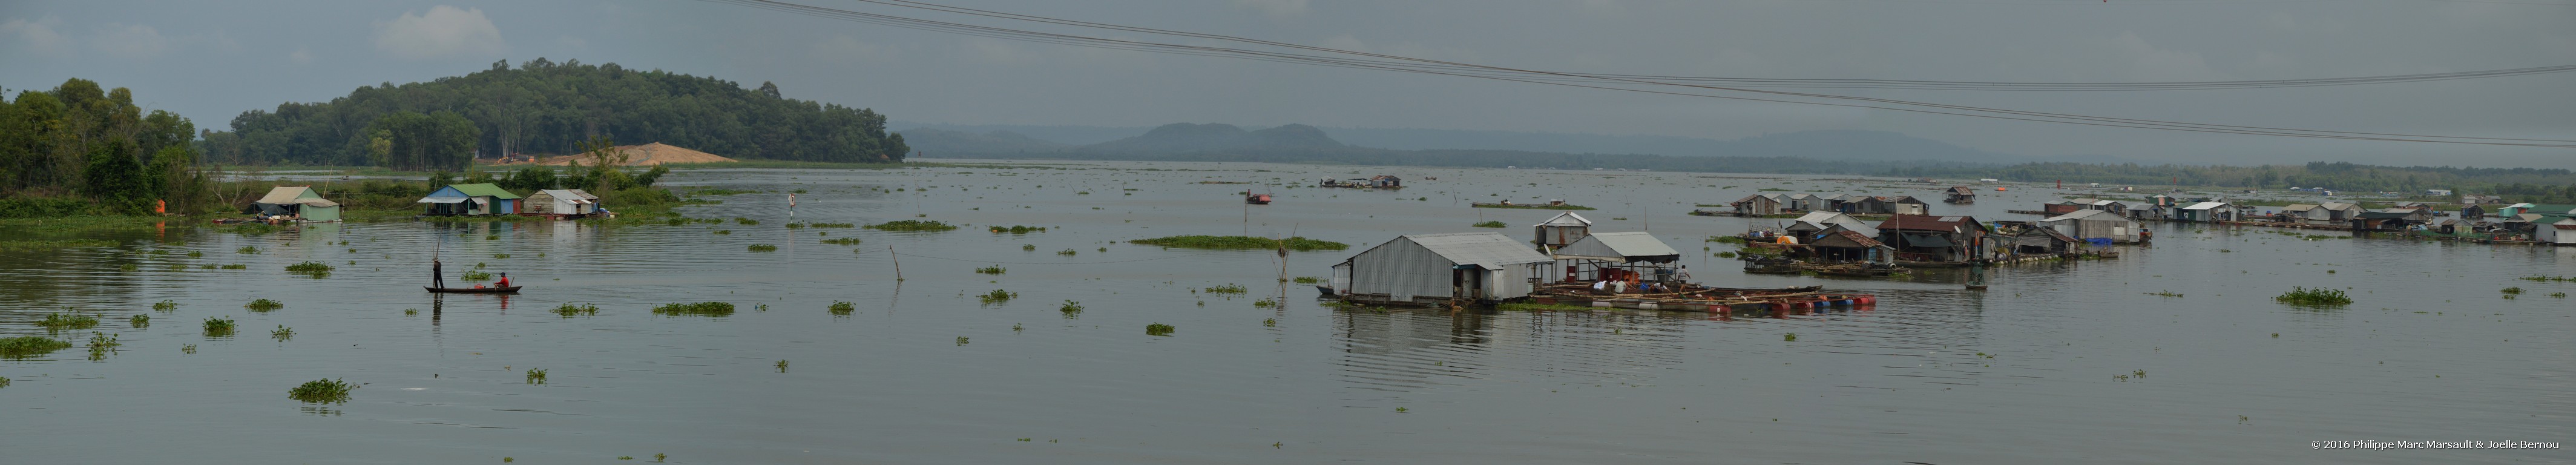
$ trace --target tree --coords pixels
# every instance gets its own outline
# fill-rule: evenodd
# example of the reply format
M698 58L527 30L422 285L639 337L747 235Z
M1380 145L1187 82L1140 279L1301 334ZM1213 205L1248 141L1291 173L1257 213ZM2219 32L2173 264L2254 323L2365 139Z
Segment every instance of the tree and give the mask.
M376 119L356 142L366 150L376 165L402 170L459 170L470 164L481 131L469 121L453 112L440 111L435 113L397 112Z

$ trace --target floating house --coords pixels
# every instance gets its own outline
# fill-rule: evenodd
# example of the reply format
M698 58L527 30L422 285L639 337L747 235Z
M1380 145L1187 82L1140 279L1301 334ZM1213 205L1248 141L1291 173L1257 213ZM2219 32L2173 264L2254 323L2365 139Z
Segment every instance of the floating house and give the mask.
M2367 211L2356 215L2352 221L2353 229L2360 230L2399 231L2412 229L2416 226L2429 225L2433 220L2433 215L2426 210L2406 208L2392 208L2376 211Z
M2202 222L2237 221L2237 209L2227 202L2198 202L2175 211L2173 219L2180 221Z
M2469 204L2462 207L2459 213L2459 217L2463 219L2483 219L2486 215L2486 210L2483 206L2474 204Z
M1976 191L1972 188L1964 186L1953 186L1946 191L1944 201L1945 203L1964 204L1973 203L1976 196Z
M460 216L517 214L520 197L490 183L456 184L443 187L415 202L430 204L424 214L436 216Z
M1751 195L1729 204L1734 207L1738 215L1752 215L1756 216L1780 214L1788 208L1783 198L1775 194L1773 195Z
M1552 257L1565 270L1565 281L1622 280L1635 276L1639 281L1674 282L1675 269L1672 265L1681 257L1678 251L1646 232L1611 232L1591 235L1563 248L1555 250Z
M580 218L595 215L600 211L598 197L579 189L547 189L530 195L521 202L525 205L522 214L532 216L545 216L559 218Z
M1960 216L1896 215L1876 226L1880 233L1877 239L1896 250L1898 260L1908 262L1908 266L1936 266L1948 264L1964 264L1985 256L1983 240L1992 230L1973 217Z
M1895 249L1858 231L1837 229L1809 242L1808 246L1813 250L1815 259L1830 262L1857 262L1878 265L1888 265L1894 263Z
M288 217L307 222L333 222L341 220L341 205L333 201L325 199L309 186L276 186L261 198L253 202L253 206L259 214L275 217L280 216Z
M2134 243L2140 240L2139 227L2136 221L2108 211L2092 210L2085 210L2048 218L2038 222L2040 229L2049 229L2070 237L2081 239L2108 239L2116 243Z
M2042 213L2046 215L2053 216L2069 213L2080 210L2087 209L2094 199L2076 199L2045 203L2047 204L2043 204Z
M1564 212L1534 226L1535 234L1532 243L1544 250L1551 250L1564 247L1589 236L1588 229L1594 222L1572 212Z
M2161 207L2177 207L2180 202L2177 198L2167 194L2158 194L2148 197L2148 203L2154 206Z
M2554 218L2558 221L2546 224L2533 224L2536 228L2532 237L2536 241L2557 245L2576 245L2576 217L2556 217L2543 215L2544 218Z
M1858 232L1865 236L1874 237L1878 235L1877 229L1847 214L1835 212L1811 212L1794 220L1782 229L1787 234L1804 240L1815 239L1833 230L1846 230Z
M1496 232L1405 235L1361 252L1333 267L1336 293L1345 300L1368 304L1444 305L1456 302L1489 302L1528 297L1533 292L1536 281L1556 259L1535 252L1528 244L1512 240Z
M2071 253L2078 251L2085 241L2058 232L2050 228L2033 228L2023 231L2014 237L2013 253L2020 255L2043 255Z
M1791 209L1808 211L1825 210L1831 210L1831 205L1822 197L1811 194L1800 193L1787 196L1788 204Z

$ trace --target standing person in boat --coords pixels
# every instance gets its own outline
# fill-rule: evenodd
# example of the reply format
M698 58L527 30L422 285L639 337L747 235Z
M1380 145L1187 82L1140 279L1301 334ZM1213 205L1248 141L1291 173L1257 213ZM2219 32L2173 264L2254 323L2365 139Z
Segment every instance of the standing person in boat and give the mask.
M443 278L443 263L434 257L433 262L433 287L441 288L445 288Z

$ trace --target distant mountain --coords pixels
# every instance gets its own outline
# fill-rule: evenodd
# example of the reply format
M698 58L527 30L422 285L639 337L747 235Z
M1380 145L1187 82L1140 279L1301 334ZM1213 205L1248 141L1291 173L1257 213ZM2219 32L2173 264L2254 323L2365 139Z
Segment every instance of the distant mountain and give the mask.
M1070 149L1073 145L1038 139L1008 131L995 130L981 134L941 129L913 129L897 132L903 135L909 146L925 154L941 155L948 154L1001 154L1054 152Z

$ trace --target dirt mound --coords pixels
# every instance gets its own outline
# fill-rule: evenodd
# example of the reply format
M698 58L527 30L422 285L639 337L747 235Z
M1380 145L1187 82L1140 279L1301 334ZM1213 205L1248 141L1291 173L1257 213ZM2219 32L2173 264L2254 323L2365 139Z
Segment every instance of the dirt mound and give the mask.
M734 159L657 142L651 144L618 146L611 149L628 157L622 166L650 166L668 163L718 163L739 161ZM575 154L540 159L536 164L554 166L563 166L572 164L576 161L586 165L592 160L587 155Z

